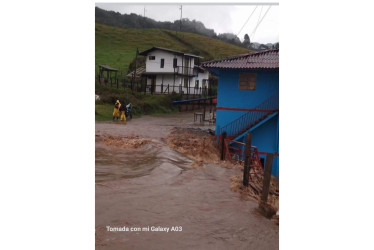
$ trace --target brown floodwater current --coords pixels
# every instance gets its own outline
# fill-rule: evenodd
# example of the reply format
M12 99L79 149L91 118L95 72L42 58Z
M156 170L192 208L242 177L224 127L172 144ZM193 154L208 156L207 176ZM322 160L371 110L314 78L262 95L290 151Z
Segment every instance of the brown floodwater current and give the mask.
M221 167L217 164L211 163L196 167L191 167L192 160L168 147L165 139L173 127L199 127L193 123L193 113L181 113L161 116L146 116L128 121L126 125L119 122L96 122L96 137L95 163L96 183L95 203L96 249L260 249L279 249L279 228L274 222L263 217L257 212L257 202L243 197L230 189L230 177L237 174L239 170ZM123 148L106 145L101 138L107 135L116 136L136 136L150 140L144 145L137 148ZM161 228L169 228L168 231L154 231ZM130 231L111 231L126 228ZM207 125L200 127L204 129L213 128Z

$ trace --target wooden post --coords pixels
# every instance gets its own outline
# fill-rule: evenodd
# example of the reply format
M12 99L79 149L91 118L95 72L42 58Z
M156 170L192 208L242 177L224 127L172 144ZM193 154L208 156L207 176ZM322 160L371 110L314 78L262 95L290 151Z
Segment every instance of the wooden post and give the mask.
M225 139L227 135L228 134L224 131L221 135L220 150L220 159L223 160L225 159L224 154L225 154L224 150L225 152Z
M203 116L203 121L205 121L206 108L205 101L204 99L204 103L203 107L204 105Z
M261 201L264 205L267 201L270 185L271 175L273 162L274 154L272 153L268 153L266 157L266 161L265 166L263 184L261 200Z
M212 113L212 98L210 98L210 113Z
M249 177L251 160L251 133L247 133L246 138L245 145L245 149L244 153L245 157L244 165L243 180L243 184L244 186L248 186L249 181Z

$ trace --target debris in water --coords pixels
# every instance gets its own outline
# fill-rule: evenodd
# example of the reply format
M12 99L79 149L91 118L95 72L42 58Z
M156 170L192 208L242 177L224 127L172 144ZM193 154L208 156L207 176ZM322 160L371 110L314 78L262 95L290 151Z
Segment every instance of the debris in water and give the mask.
M196 161L190 166L194 167L201 166L205 163L218 163L220 159L218 147L217 143L211 135L207 132L200 129L186 128L174 128L171 133L167 137L167 141L169 146L180 153L185 154Z
M243 195L251 197L255 199L260 202L261 198L261 194L263 185L263 176L256 174L251 174L251 178L252 178L249 182L249 186L245 187L243 184L243 174L234 176L230 177L232 185L230 189ZM279 184L277 179L272 176L271 178L267 204L269 206L269 210L279 211ZM279 218L279 215L275 215L275 217Z
M140 136L125 136L127 137L114 136L106 135L108 136L104 136L103 143L108 146L111 146L123 148L138 148L148 143L149 141L148 139L140 138L138 137Z

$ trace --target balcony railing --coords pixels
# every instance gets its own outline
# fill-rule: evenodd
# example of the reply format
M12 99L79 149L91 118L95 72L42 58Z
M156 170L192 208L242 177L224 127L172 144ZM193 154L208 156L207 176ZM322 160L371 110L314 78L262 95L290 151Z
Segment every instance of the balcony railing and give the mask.
M175 73L178 74L188 76L197 76L198 74L198 73L197 69L190 67L181 66L177 66L175 69Z

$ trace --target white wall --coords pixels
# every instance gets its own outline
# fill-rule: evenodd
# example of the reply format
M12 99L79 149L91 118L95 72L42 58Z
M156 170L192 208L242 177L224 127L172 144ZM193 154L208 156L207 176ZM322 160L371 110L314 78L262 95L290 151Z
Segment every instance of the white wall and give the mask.
M204 79L209 80L209 73L210 72L206 71L203 73L198 73L198 77L197 78L199 81L199 88L202 87L202 83ZM208 88L208 83L206 87Z
M172 53L164 51L158 50L154 50L147 55L146 62L146 72L174 72L173 63L173 59L177 57L177 64L181 66L182 60L182 56L177 55L173 55ZM164 68L161 68L161 59L164 59ZM155 60L149 60L149 56L155 56Z
M146 72L153 72L157 73L164 72L174 72L173 63L174 58L177 58L177 66L185 66L185 58L179 55L175 55L171 52L164 51L160 50L154 50L147 55L146 60ZM183 93L187 93L187 88L184 88L184 82L183 77L176 75L174 84L174 75L165 75L157 74L156 79L156 93L161 93L161 84L163 84L163 90L165 90L169 83L170 92L171 94L173 83L174 85L174 91L178 93L181 85ZM202 79L209 79L209 74L207 70L203 73L199 73L197 77L189 77L190 83L190 93L193 93L193 87L195 87L195 80L197 79L199 80L199 84L198 88L202 87ZM187 67L194 67L195 58L189 56L189 61ZM147 82L149 88L152 82L148 77ZM161 68L161 59L164 59L164 68ZM155 56L155 60L149 60L149 56Z
M164 51L160 50L155 50L147 54L146 61L146 72L174 72L173 63L174 58L177 58L177 66L184 66L185 61L185 57L183 57L179 55L175 55L171 52ZM187 66L193 68L194 66L195 61L193 57L188 57L189 61ZM161 59L164 59L164 68L161 68ZM151 56L155 56L155 60L149 60L150 55ZM183 64L182 62L183 59Z

